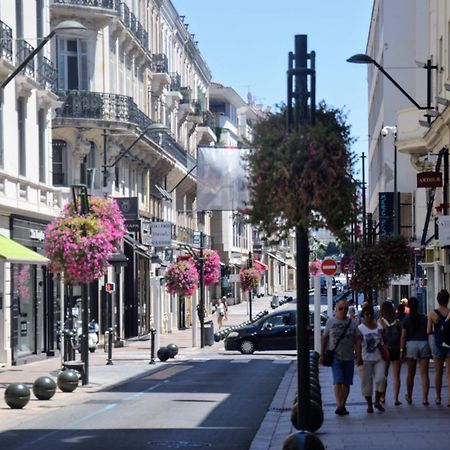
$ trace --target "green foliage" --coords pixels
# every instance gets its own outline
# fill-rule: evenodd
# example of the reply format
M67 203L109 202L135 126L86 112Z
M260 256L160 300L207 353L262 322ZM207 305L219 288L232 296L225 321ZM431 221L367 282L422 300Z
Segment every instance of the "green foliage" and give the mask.
M354 215L354 203L356 184L352 176L354 157L350 150L351 140L349 127L341 110L327 107L325 103L320 103L316 115L316 122L315 126L305 125L294 131L288 133L286 129L286 109L282 108L280 112L269 115L255 127L255 149L251 151L248 157L250 199L248 211L250 222L275 241L286 238L290 229L298 226L330 229L339 240L345 240L348 235L347 228Z
M383 237L373 246L366 248L360 248L355 255L355 271L351 281L351 287L356 291L361 292L372 289L379 290L383 289L387 287L391 278L394 276L402 275L410 272L411 267L412 251L404 237L401 236L397 237Z

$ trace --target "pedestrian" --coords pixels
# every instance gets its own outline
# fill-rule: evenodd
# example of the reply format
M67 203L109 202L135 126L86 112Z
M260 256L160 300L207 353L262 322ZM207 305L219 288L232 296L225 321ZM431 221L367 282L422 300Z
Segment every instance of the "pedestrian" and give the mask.
M227 320L228 318L227 314L228 312L228 306L226 296L223 296L221 299L222 304L223 302L224 310L224 316L223 320Z
M429 342L432 352L435 371L435 378L436 394L435 401L436 405L441 405L441 400L442 378L443 374L444 362L446 367L447 377L449 389L450 389L450 351L449 347L443 345L443 325L445 321L450 319L450 311L448 307L450 296L449 292L446 290L441 290L437 295L437 299L438 307L428 314L427 331L429 338ZM450 407L450 390L447 405Z
M353 320L358 326L360 324L359 319L354 306L349 306L349 310L348 313L349 318Z
M385 410L381 402L382 397L384 396L386 385L385 368L385 364L380 347L383 346L382 327L376 320L373 305L367 305L362 309L362 314L364 318L364 323L360 324L358 328L361 334L362 360L358 366L361 380L361 387L362 393L366 400L368 413L373 413L375 408L382 412ZM375 400L373 403L373 389L375 385Z
M411 405L417 364L419 360L419 365L422 390L422 404L428 407L429 381L429 360L431 356L430 348L428 343L427 326L427 317L423 314L419 313L419 300L415 297L410 297L408 301L409 315L402 321L401 349L400 349L402 360L406 357L407 365L407 377L406 381L407 387L407 393L405 396L406 401Z
M217 318L218 326L219 330L222 326L223 319L225 315L225 310L224 305L221 299L220 298L216 305L216 312Z
M400 387L401 383L400 378L401 361L400 352L401 336L402 328L401 323L396 316L396 310L392 301L386 300L388 301L383 302L380 309L380 317L379 322L382 327L383 342L387 349L389 354L389 359L386 363L385 368L385 373L386 381L388 376L390 367L392 366L392 377L393 385L394 403L396 406L401 405L399 398Z
M355 322L346 316L349 308L347 300L339 300L336 305L335 317L330 317L327 321L324 332L322 336L321 351L319 362L323 365L323 356L326 350L334 350L333 362L331 367L333 377L334 393L336 401L336 408L335 413L340 416L350 414L346 408L346 402L350 391L350 387L353 383L354 367L355 355L358 364L361 359L361 341L358 327Z
M398 304L396 311L397 318L401 323L406 317L405 306L401 303Z

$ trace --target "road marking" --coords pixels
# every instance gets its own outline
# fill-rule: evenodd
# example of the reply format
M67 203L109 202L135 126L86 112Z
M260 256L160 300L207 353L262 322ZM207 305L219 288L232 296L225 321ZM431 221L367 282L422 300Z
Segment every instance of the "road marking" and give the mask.
M230 363L248 363L252 360L248 359L240 359L236 360L230 360Z
M289 364L293 361L291 360L272 360L273 364Z
M211 359L197 358L193 358L191 359L190 360L190 361L195 362L205 363L206 362L210 360Z

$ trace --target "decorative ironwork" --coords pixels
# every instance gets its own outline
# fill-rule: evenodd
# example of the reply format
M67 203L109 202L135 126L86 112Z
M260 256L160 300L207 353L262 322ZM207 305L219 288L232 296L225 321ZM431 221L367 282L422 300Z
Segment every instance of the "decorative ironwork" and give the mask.
M192 102L192 105L194 109L194 111L192 114L197 116L201 116L203 112L203 110L201 102L197 100L196 100Z
M189 87L181 87L180 90L180 92L183 98L182 99L180 102L181 103L191 103L191 101L192 89Z
M38 57L37 76L37 81L47 89L52 90L55 88L57 79L57 71L53 64L50 60L45 57Z
M17 43L16 53L16 57L18 65L22 63L34 50L34 47L30 45L27 41L23 40L18 40ZM28 64L24 67L23 72L26 76L34 77L35 71L35 63L33 58Z
M179 92L181 89L181 76L177 72L173 72L169 74L171 79L169 90L173 92Z
M116 9L123 23L147 51L149 50L148 41L148 33L129 8L125 3L121 2L122 3L117 3Z
M0 21L0 53L1 57L8 60L12 62L13 51L12 50L12 29L2 21Z
M166 54L154 54L153 57L152 68L153 72L160 73L168 73L168 59Z
M85 6L96 7L110 9L117 9L117 5L115 4L119 3L115 0L54 0L55 5L56 4L65 4Z
M214 115L209 111L204 111L203 114L203 119L202 126L205 126L210 128L213 129L216 127L216 119Z

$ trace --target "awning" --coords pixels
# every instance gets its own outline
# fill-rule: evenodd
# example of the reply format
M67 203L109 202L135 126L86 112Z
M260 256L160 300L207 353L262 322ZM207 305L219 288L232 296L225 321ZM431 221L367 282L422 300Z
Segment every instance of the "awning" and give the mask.
M296 269L296 267L292 264L291 263L286 261L274 254L269 252L267 252L267 255L278 261L282 264L286 265L294 269Z
M254 259L253 262L254 265L258 268L262 270L269 270L269 266L263 263L258 260Z
M20 264L38 264L45 265L50 261L47 258L8 238L0 234L0 258L8 262Z

